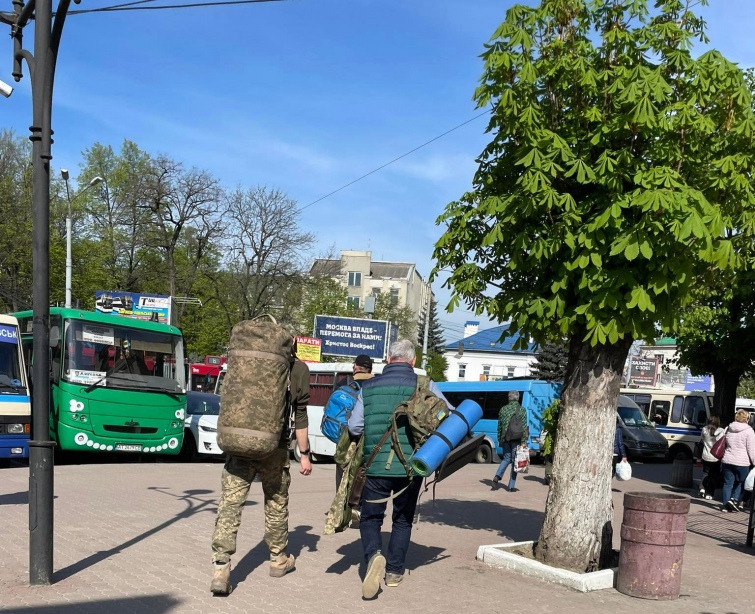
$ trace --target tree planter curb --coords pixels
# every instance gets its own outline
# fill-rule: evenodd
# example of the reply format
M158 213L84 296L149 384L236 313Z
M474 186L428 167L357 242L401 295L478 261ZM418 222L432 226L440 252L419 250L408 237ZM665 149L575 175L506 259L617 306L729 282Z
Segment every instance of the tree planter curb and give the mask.
M490 566L510 570L548 582L559 584L581 592L588 592L606 589L614 587L618 567L589 573L577 573L548 565L508 551L515 548L532 547L535 542L531 541L488 545L479 546L476 559Z

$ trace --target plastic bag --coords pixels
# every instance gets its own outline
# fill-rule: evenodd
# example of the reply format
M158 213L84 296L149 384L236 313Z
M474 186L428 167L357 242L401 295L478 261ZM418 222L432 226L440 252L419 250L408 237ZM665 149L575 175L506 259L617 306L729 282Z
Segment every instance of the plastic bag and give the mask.
M744 489L747 491L753 491L755 484L755 468L753 468L748 474L745 480L744 485Z
M627 461L623 460L616 465L616 476L619 481L626 481L632 478L632 474L631 465Z
M529 449L525 446L518 446L516 450L516 455L514 463L514 470L518 473L527 473L529 466L530 462L530 458Z

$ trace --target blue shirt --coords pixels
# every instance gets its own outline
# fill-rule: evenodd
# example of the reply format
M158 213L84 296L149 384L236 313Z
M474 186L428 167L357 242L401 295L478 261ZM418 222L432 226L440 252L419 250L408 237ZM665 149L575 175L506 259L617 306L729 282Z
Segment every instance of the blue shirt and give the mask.
M360 391L355 405L348 421L349 432L353 435L358 436L362 435L364 431L364 406L362 392ZM450 410L456 409L447 400L439 389L434 381L429 380L428 386L428 390L444 401ZM379 375L375 377L381 377Z

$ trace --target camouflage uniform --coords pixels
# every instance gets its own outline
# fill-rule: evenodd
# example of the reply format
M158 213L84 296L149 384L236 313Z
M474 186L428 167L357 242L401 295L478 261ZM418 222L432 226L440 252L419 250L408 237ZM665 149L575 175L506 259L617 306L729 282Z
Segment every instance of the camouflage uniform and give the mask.
M213 563L227 563L236 550L236 537L241 521L241 515L250 488L255 476L260 475L265 503L265 540L269 548L272 559L285 555L288 543L288 514L290 471L287 428L279 446L269 457L261 460L251 460L236 456L228 456L222 474L222 492L212 541ZM308 428L307 407L309 400L309 371L306 365L297 359L291 370L291 388L294 410L295 429Z

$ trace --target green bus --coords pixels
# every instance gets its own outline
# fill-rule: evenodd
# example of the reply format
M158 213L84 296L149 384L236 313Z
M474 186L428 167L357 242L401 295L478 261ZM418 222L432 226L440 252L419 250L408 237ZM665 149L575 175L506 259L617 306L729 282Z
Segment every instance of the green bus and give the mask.
M52 306L50 310L50 382L51 388L50 435L61 450L75 451L178 454L182 448L186 401L183 339L180 330L170 325L120 316ZM33 315L31 311L13 314L18 318L22 345L27 364L31 364Z

